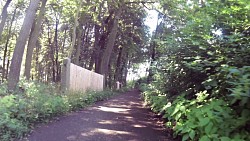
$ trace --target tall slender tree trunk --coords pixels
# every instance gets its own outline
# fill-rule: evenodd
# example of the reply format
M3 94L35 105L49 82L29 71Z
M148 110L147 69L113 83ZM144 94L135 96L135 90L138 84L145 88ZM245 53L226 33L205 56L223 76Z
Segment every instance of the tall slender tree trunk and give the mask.
M7 80L8 78L7 79L8 76L9 69L10 63L10 59L8 59L7 64L6 71L6 75L5 76ZM10 58L10 51L8 51L8 58Z
M67 29L64 30L63 42L61 50L62 54L64 54L65 45L67 36Z
M30 31L35 18L36 12L39 5L40 0L31 0L24 19L23 25L20 32L18 37L11 62L9 75L8 86L8 90L11 91L15 90L16 86L19 81L22 59L25 47L25 45L29 36Z
M95 63L95 72L97 72L96 65L97 67L96 63L98 59L97 56L98 58L97 52L99 49L98 50L98 45L100 38L100 27L101 29L100 25L96 24L94 26L94 36L95 34L94 39L95 39L94 46L93 50L91 54L91 57L89 65L89 70L92 70L94 66ZM104 2L105 1L102 1L99 6L98 16L97 18L100 22L101 20L101 10L103 6Z
M110 61L108 66L108 70L109 70L107 75L108 75L106 82L107 85L105 86L109 86L107 87L111 89L112 87L112 81L113 83L112 78L113 78L112 75L113 75L112 68L112 61Z
M12 0L7 0L3 8L0 19L1 19L0 26L0 40L1 40L3 29L8 15L7 10L8 7Z
M101 73L101 62L103 51L105 47L106 39L108 35L107 34L108 31L106 31L105 32L104 27L102 27L102 31L103 33L98 35L100 36L99 39L98 43L95 49L95 72L100 73Z
M116 63L115 73L114 78L115 82L118 81L120 81L121 83L122 79L122 69L123 65L122 67L123 63L121 63L125 60L123 60L124 56L123 58L125 51L126 51L124 47L120 48L119 47L119 51Z
M150 46L151 46L151 54L150 59L151 57L149 71L148 71L149 73L147 79L147 83L150 83L153 79L153 75L154 75L152 67L153 67L154 63L156 60L156 41L155 43L154 38L155 40L158 34L158 29L160 24L159 23L159 15L161 14L158 14L157 24L154 37L153 38L152 42Z
M31 64L32 60L32 56L34 48L36 45L36 43L38 39L41 27L42 22L44 15L45 11L45 7L47 0L43 0L42 3L42 5L36 22L34 22L34 27L31 33L31 34L28 44L26 57L25 68L24 76L25 76L28 81L30 78Z
M59 73L60 69L59 60L58 61L59 57L59 53L58 40L58 31L59 19L56 19L55 35L54 38L55 53L55 64L54 68L55 72L55 76L53 77L55 77L54 82L58 82L60 79Z
M76 51L75 62L76 65L79 65L79 60L81 51L82 37L83 30L81 26L78 33L78 38ZM85 29L86 31L86 28Z
M8 33L7 40L5 44L5 46L3 58L3 67L2 76L2 80L3 82L5 78L6 80L6 69L5 68L6 64L6 60L8 49L9 42L11 37L11 33L13 22L15 18L17 7L14 11L11 21L11 22Z
M36 49L34 55L35 53L35 58L36 62L35 67L36 76L36 80L40 81L41 75L42 73L40 69L40 65L41 65L39 61L39 56L40 50L42 46L41 47L40 42L37 42Z
M124 64L121 71L122 71L123 75L122 73L122 82L124 86L127 86L127 81L126 81L128 73L128 70L131 66L131 62L129 61L128 60L129 55L127 51L125 62L124 60Z
M100 69L100 73L104 75L106 75L108 70L108 66L110 59L112 51L113 50L116 37L118 30L118 22L122 12L123 6L122 4L121 4L114 18L113 26L109 35L106 47L102 56L102 58L100 66L101 67Z
M75 45L76 37L76 29L79 23L78 24L78 19L81 7L83 3L83 2L84 1L80 0L80 3L78 7L76 12L74 24L72 36L72 43L68 53L68 58L72 58L72 53Z

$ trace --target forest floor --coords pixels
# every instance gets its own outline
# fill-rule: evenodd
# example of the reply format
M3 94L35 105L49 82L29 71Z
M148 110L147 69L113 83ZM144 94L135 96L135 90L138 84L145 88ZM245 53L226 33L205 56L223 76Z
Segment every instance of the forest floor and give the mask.
M152 113L149 108L143 106L143 102L140 98L140 94L138 90L133 90L114 97L106 101L97 102L97 103L89 107L77 112L73 112L58 118L58 119L50 123L40 125L40 126L35 128L29 136L22 141L88 141L169 141L173 140L170 133L165 129L164 130L163 122Z

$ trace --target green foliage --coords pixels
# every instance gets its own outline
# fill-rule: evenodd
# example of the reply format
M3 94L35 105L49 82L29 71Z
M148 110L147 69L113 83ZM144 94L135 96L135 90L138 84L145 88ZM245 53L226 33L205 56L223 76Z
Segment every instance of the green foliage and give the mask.
M197 99L191 101L183 99L179 99L175 100L173 104L166 112L165 116L168 117L169 122L166 125L171 126L175 129L175 134L183 135L183 140L191 139L194 140L203 140L203 138L207 138L209 140L217 140L226 137L233 140L249 140L248 134L244 128L249 121L248 117L242 117L237 115L233 109L229 106L227 102L221 99L210 99L207 101L200 101L197 95ZM176 125L172 125L173 122Z
M60 94L60 91L56 91L56 87L52 85L46 85L41 83L21 81L20 86L22 91L16 92L13 94L9 94L5 93L0 100L0 140L7 141L22 137L35 123L40 122L45 122L56 116L60 115L73 110L77 110L85 107L97 101L104 100L118 93L107 90L101 92L89 91L85 93L75 92L68 92L64 94Z
M250 110L250 73L249 69L250 63L250 50L249 46L250 34L249 19L250 21L249 8L249 1L244 0L216 1L175 1L165 0L160 2L164 13L163 19L165 26L159 33L157 41L157 56L156 65L150 67L154 69L154 79L149 86L142 85L141 90L143 90L144 99L150 103L154 111L163 113L163 117L168 120L166 126L173 128L175 135L180 135L184 141L187 140L213 141L222 140L249 140L250 130L249 118Z
M196 94L196 99L189 100L184 98L184 96L178 96L172 103L164 96L156 92L158 91L151 87L142 93L145 100L151 107L154 112L160 113L164 113L162 117L167 119L166 126L174 129L176 135L182 135L182 140L217 140L221 140L225 139L232 140L249 140L249 132L246 130L249 123L250 108L245 107L239 111L239 109L234 109L229 105L229 101L226 101L222 99L210 98L208 99L209 94L205 91Z

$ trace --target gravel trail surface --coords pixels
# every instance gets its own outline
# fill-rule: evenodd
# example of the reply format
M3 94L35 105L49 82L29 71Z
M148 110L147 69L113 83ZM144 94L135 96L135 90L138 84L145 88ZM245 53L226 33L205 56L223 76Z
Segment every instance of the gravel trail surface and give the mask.
M170 141L172 140L169 134L163 127L162 122L157 118L154 115L149 109L143 106L143 102L140 98L140 94L138 90L133 90L114 97L106 101L97 102L97 103L89 107L77 112L73 112L61 117L57 120L47 124L42 125L34 129L34 131L29 135L25 141L90 141Z

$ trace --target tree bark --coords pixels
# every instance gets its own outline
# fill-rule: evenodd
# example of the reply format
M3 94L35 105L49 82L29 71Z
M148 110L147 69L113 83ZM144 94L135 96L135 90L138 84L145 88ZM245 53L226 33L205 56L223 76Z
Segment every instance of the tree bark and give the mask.
M78 24L78 19L81 7L83 3L83 1L81 0L80 1L79 7L78 7L76 12L74 24L72 36L73 36L72 39L72 43L68 53L68 58L72 58L72 53L75 45L76 37L76 29L79 23Z
M94 26L94 36L95 34L94 39L95 39L94 46L93 50L91 54L91 57L89 65L89 70L92 70L94 66L95 63L95 72L97 72L96 63L98 59L97 51L99 51L98 45L100 38L100 29L101 29L100 25L96 24ZM99 9L97 18L100 22L101 20L101 10L104 4L104 1L102 1L99 6Z
M113 26L109 35L107 43L106 48L104 51L101 62L100 67L101 67L100 69L100 73L104 75L106 75L108 70L108 66L112 51L113 50L116 37L118 30L118 22L122 12L123 7L122 4L121 5L118 10L116 14L114 19Z
M7 37L7 42L6 40L5 46L3 58L3 66L2 77L2 81L4 81L4 79L8 79L6 77L6 69L5 68L6 64L6 60L8 49L9 42L11 37L11 33L13 22L15 18L17 7L14 11L11 21Z
M25 68L24 76L25 76L28 81L30 78L31 64L32 60L32 56L34 48L36 45L36 43L38 39L41 28L42 21L44 16L45 11L45 7L47 0L43 0L42 3L42 5L38 16L37 19L36 23L34 23L34 29L32 30L30 38L28 44L26 57Z
M8 7L12 0L7 0L3 8L1 15L0 31L0 40L1 40L3 29L8 15L7 10Z
M34 54L35 54L36 65L35 65L36 79L38 81L40 81L41 75L42 73L40 67L41 69L40 65L41 65L39 61L39 56L40 50L42 47L40 44L39 40L36 45L36 49Z
M119 48L119 51L116 63L115 73L114 78L115 83L117 81L121 82L122 76L121 78L122 74L122 63L123 59L122 61L124 54L125 50L124 47L120 47L122 48Z
M57 69L58 59L58 48L57 43L58 29L59 21L60 20L56 19L55 32L53 43L50 45L50 55L52 62L52 81L55 82L57 81L57 71L58 67Z
M78 38L76 51L75 64L78 65L79 65L79 61L81 50L82 38L82 34L83 30L81 26L78 33Z
M128 73L128 70L131 66L131 62L129 61L128 60L129 55L127 51L126 58L123 65L122 70L123 75L122 76L122 81L123 79L122 84L125 86L127 86L127 81L126 81Z
M22 59L25 47L25 45L29 36L30 31L35 18L37 8L38 8L40 0L31 0L30 3L30 4L27 10L21 30L18 37L11 62L9 75L8 86L8 90L11 91L15 90L16 86L19 81Z
M59 19L56 19L55 35L54 38L55 53L55 68L54 66L55 74L55 78L54 82L56 82L60 81L60 75L59 77L60 68L59 59L58 61L59 57L59 53L58 40L58 31Z
M153 49L151 49L151 54L150 59L151 57L149 71L148 71L149 73L147 79L147 83L151 83L149 82L153 81L153 75L154 75L152 67L153 67L154 63L156 60L156 41L152 40L152 44L149 46ZM155 39L156 39L158 34L158 29L160 24L159 23L159 15L161 14L158 14L157 24L154 37L152 38Z

